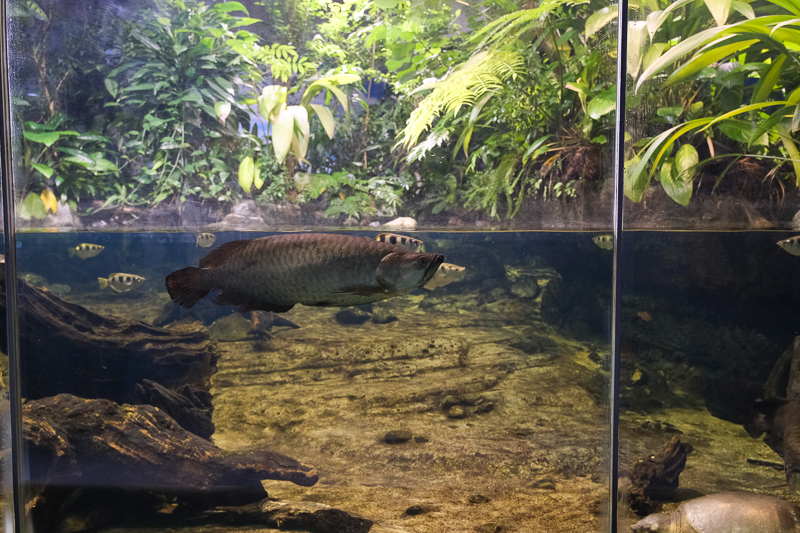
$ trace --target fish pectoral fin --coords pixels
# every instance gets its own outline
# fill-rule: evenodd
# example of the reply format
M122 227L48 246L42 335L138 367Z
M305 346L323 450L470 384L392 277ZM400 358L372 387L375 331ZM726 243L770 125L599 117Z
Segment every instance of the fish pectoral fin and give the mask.
M368 296L378 294L382 294L388 291L384 285L379 279L380 286L366 285L357 285L344 287L335 292L336 295L345 294L354 294Z

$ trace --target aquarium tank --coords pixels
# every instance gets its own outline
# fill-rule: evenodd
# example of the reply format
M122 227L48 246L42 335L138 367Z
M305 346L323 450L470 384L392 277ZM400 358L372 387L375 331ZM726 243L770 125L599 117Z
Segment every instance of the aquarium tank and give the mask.
M24 533L271 532L366 533L800 532L800 4L795 0L649 0L642 2L531 0L9 0L0 6L3 258L0 333L0 507L4 531Z

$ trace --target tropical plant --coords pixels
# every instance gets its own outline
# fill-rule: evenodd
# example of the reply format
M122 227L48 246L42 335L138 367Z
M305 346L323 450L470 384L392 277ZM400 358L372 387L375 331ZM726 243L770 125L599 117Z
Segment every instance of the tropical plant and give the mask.
M800 127L798 76L800 72L800 30L795 29L800 13L800 5L780 0L761 5L747 4L731 0L708 0L703 4L679 0L664 8L648 14L645 20L631 23L632 48L640 51L627 64L637 92L647 92L649 83L657 77L663 79L656 103L660 120L672 127L640 143L642 150L628 158L625 191L632 200L640 201L652 178L658 179L668 196L682 205L687 205L691 198L695 173L700 166L724 157L734 160L747 154L775 162L774 174L786 161L791 163L796 184L800 186L800 155L794 134ZM695 145L707 146L709 157L702 160ZM717 156L715 146L723 141L728 145L724 154ZM633 98L634 105L648 96L637 93ZM679 140L691 134L695 141ZM754 7L763 13L758 17ZM639 74L640 63L644 70Z
M108 158L112 152L111 139L95 131L83 132L61 129L68 122L68 117L62 113L56 113L47 122L40 124L30 121L24 123L23 137L25 141L24 160L24 172L29 178L22 188L41 191L51 187L63 200L78 201L87 196L103 196L113 190L111 177L119 170L116 163Z
M210 6L202 2L184 2L180 0L160 0L156 10L148 10L136 21L129 23L125 30L125 45L119 62L106 79L106 87L118 111L109 128L121 151L122 172L130 186L124 199L127 203L160 202L175 196L197 195L204 198L228 199L235 191L222 185L235 173L239 163L236 153L258 142L256 134L250 136L250 118L247 105L238 94L240 85L254 87L266 70L276 77L285 76L287 69L304 68L303 63L285 49L257 46L257 36L240 28L256 22L239 2L225 2Z

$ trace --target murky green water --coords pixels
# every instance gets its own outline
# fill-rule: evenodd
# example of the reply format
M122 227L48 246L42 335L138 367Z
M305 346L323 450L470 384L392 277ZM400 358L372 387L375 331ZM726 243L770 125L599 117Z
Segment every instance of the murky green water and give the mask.
M246 458L265 451L281 453L314 470L315 482L263 479L269 497L284 501L321 503L377 523L403 532L492 531L492 524L514 532L603 530L609 447L608 400L613 253L592 242L597 233L509 233L415 233L430 251L444 254L446 262L466 267L465 279L431 290L421 290L353 310L299 306L252 329L250 312L240 316L234 308L200 304L190 313L173 309L163 282L169 272L198 262L207 252L192 233L30 233L18 235L18 269L25 280L94 313L185 331L212 331L208 378L186 376L196 397L195 408L208 414L213 425L210 440L221 455ZM797 335L798 258L774 246L786 233L681 233L639 232L626 234L622 267L622 470L656 451L675 433L694 446L680 485L703 492L764 487L782 482L782 473L745 462L749 458L781 462L779 457L741 429L778 356ZM255 527L239 515L202 511L229 504L236 483L228 480L198 503L198 485L179 490L126 473L124 452L117 464L102 457L93 466L92 447L83 447L65 463L40 452L52 443L37 443L30 455L48 488L70 486L54 517L65 524L91 524L103 531L191 526L193 532ZM96 368L59 369L54 379L39 379L52 368L24 366L36 359L23 339L24 389L32 401L64 392L91 399L80 390L82 373L114 375L130 404L159 403L136 388L144 374L133 364L120 374L103 358ZM141 285L127 292L100 289L99 280L117 272L146 278ZM190 439L140 468L169 469L192 446ZM32 309L35 288L21 290L21 330L34 337ZM68 249L82 243L101 245L104 251L85 260L69 256ZM265 236L261 233L217 232L214 247L232 240ZM172 392L182 389L177 364L163 385ZM72 338L47 352L71 358ZM130 342L151 355L157 349L131 334ZM263 519L257 527L267 530L278 523ZM86 328L85 338L103 333L99 329Z

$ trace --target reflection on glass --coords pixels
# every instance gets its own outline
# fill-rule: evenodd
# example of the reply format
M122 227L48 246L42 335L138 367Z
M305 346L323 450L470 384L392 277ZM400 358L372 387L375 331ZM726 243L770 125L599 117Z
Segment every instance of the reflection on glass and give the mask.
M330 531L367 531L373 523L400 531L605 531L610 443L608 413L612 260L610 167L614 117L614 35L597 18L612 6L567 3L322 1L281 2L109 1L92 4L46 0L14 3L10 13L16 145L20 344L24 406L26 527L33 531L132 528L280 527Z
M626 503L620 510L623 524L636 524L634 531L664 530L679 517L696 529L711 516L727 528L794 528L793 505L800 502L796 492L794 428L794 340L797 333L796 249L793 235L785 231L796 228L798 168L798 101L796 5L768 1L745 4L734 2L658 2L635 5L630 10L627 109L629 142L626 148L625 225L625 233L622 319L622 418L621 467L630 482Z

